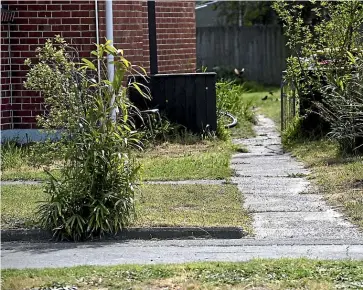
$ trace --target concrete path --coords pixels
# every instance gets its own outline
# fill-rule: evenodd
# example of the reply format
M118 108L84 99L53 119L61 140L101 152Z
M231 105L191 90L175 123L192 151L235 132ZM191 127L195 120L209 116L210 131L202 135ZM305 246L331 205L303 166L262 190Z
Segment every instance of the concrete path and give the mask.
M97 265L175 263L202 261L244 261L254 258L278 258L283 257L296 258L301 257L325 259L363 259L363 238L354 226L345 220L343 216L325 203L321 196L312 190L306 176L309 172L298 162L282 150L280 138L271 120L259 116L259 123L255 128L257 137L247 140L243 139L234 141L248 147L249 152L234 155L231 164L237 174L232 180L245 195L245 205L253 213L255 237L235 240L184 240L104 242L79 244L75 243L2 243L1 256L2 268L24 268L61 267L79 265Z
M262 241L238 239L239 240L180 240L158 241L129 241L113 243L57 243L50 244L8 243L2 244L1 257L1 268L32 268L55 267L67 267L79 265L106 265L129 264L148 264L223 261L236 262L249 260L255 258L297 258L301 257L325 259L363 259L363 248L358 241L312 241L293 241Z
M292 238L297 239L323 239L330 238L343 239L347 237L362 239L362 236L352 224L345 220L343 216L325 203L321 195L317 194L311 187L306 177L310 173L307 169L288 154L283 152L280 137L273 121L262 116L258 116L258 124L255 128L256 138L233 140L238 144L246 145L249 152L234 155L231 162L232 167L236 173L236 177L232 178L233 182L238 184L239 190L245 194L245 205L252 213L254 220L254 230L256 239Z

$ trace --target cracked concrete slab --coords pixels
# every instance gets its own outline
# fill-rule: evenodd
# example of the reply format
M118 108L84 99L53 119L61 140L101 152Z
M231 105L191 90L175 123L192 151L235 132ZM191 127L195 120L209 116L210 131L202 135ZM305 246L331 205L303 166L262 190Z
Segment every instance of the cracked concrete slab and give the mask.
M321 198L320 196L316 195L303 195L299 194L291 195L287 197L283 194L277 195L255 195L257 194L251 196L245 201L244 205L249 211L254 213L263 212L315 212L324 211L329 208Z
M258 115L258 124L254 127L257 137L245 140L235 140L236 144L244 144L250 154L236 154L232 157L231 166L235 171L235 175L232 180L244 194L245 200L245 207L251 212L253 219L253 225L256 239L291 238L322 239L334 236L338 238L354 237L363 241L361 233L338 212L329 206L313 189L306 177L310 172L301 163L296 161L291 155L283 152L281 142L272 120Z
M287 177L275 178L270 178L268 177L264 178L253 176L255 177L234 177L231 179L234 184L235 182L242 193L246 194L255 194L274 195L280 193L286 196L293 194L299 194L308 192L310 187L310 182L303 178L291 178Z

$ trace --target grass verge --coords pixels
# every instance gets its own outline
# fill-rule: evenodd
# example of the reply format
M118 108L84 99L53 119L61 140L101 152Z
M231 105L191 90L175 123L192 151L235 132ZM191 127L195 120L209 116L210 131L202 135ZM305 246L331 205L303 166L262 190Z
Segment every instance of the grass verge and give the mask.
M241 263L197 263L177 265L147 265L143 266L133 265L105 266L85 266L69 268L49 269L2 270L2 289L28 289L34 287L56 285L74 285L80 289L209 289L316 289L359 289L363 287L363 261L324 261L301 259L258 260Z
M174 143L166 142L138 154L137 159L143 165L142 176L144 180L175 180L198 179L222 179L232 176L232 171L229 167L229 161L233 152L236 148L230 142L201 140L190 144ZM48 177L41 168L37 168L27 165L27 157L23 156L23 163L13 167L6 168L2 173L2 180L44 180ZM51 172L57 176L57 169Z
M344 157L339 154L338 145L333 142L324 140L318 141L309 141L293 143L285 147L295 156L306 164L312 171L312 177L324 194L326 198L331 204L340 208L353 223L363 229L363 157Z
M158 227L171 226L238 226L243 227L246 231L251 231L251 221L246 210L243 209L243 197L235 185L144 185L137 191L136 198L136 210L137 218L133 226L147 227L152 226ZM8 185L2 186L1 219L1 225L3 229L9 228L30 227L34 226L36 222L35 211L38 203L46 199L46 195L42 192L42 186L38 185Z

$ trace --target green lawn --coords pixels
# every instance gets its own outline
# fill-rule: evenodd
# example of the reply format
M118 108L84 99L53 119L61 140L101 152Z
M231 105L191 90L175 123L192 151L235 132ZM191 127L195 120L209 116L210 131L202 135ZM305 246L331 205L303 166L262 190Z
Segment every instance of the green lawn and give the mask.
M232 171L229 167L229 163L231 156L236 149L229 141L225 142L216 140L214 141L201 140L192 144L186 144L166 142L148 149L144 152L137 154L137 159L142 165L142 178L145 180L174 180L197 179L224 179L232 176ZM22 164L13 164L15 165L2 171L2 180L44 180L47 176L41 168L37 168L27 165L27 157L24 156ZM57 172L55 169L53 172L57 177Z
M176 265L146 265L142 266L136 265L102 266L84 266L69 268L47 269L2 270L2 289L27 289L35 287L55 285L76 286L81 290L90 289L106 289L110 290L117 289L253 289L257 290L272 289L361 289L363 285L363 261L324 261L301 259L257 260L241 263L196 263Z
M194 144L186 145L167 143L157 146L139 156L139 160L142 165L142 175L145 180L175 180L198 179L224 179L230 177L233 173L229 166L230 159L235 149L230 142L216 141L205 141Z
M297 158L305 163L312 170L312 181L316 183L322 191L327 200L332 204L339 207L351 221L359 226L363 229L363 156L357 157L344 157L339 154L338 146L336 143L326 140L314 141L297 142L289 145L286 149L292 152Z
M269 90L257 92L245 93L243 97L246 102L252 102L257 109L257 113L263 114L267 117L272 119L276 124L277 128L280 128L281 121L280 118L280 108L281 104L280 99L280 88L273 88ZM267 96L267 100L262 100L262 99ZM270 91L272 94L271 96Z
M147 227L152 226L160 227L167 226L238 226L243 227L246 231L251 231L251 221L247 212L243 207L243 197L235 185L229 185L143 185L137 190L136 199L136 210L137 218L133 226ZM34 226L36 219L34 213L36 209L38 202L45 200L46 198L41 185L5 185L1 187L2 191L1 213L1 224L2 228L30 227Z

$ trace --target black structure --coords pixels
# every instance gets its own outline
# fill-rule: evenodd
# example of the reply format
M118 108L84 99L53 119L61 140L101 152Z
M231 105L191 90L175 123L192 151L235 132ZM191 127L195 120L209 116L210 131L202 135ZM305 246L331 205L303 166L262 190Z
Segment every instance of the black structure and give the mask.
M158 68L157 47L156 26L155 4L155 0L150 0L147 2L148 8L148 20L149 38L149 42L150 64L150 71L151 75L157 74L158 72Z
M171 121L183 125L189 130L199 133L205 130L215 131L217 128L216 103L216 90L215 86L216 78L216 73L196 73L174 74L158 74L157 36L156 31L155 0L148 0L148 17L150 64L150 76L147 82L143 77L132 77L129 81L135 81L149 87L151 94L151 100L147 100L143 97L134 89L130 89L129 94L130 99L140 110L145 111L152 109L157 109Z
M130 100L141 110L155 108L159 109L161 113L165 114L170 121L183 125L192 132L199 133L205 130L215 131L217 127L216 102L216 90L215 86L216 78L216 73L187 73L183 74L157 74L151 76L148 83L140 76L130 81L135 81L142 83L150 88L152 99L148 100L142 97L135 89L131 89L129 93Z

